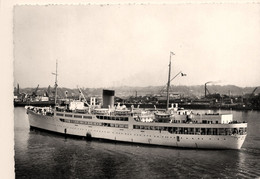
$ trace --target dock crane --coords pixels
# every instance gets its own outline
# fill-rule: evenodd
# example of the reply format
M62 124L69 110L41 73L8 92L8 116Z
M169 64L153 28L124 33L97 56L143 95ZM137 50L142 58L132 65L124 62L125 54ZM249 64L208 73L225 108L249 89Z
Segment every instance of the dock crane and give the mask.
M50 84L47 89L46 91L45 89L45 95L48 97L50 97L51 91L50 87L51 89Z
M83 93L79 87L77 86L78 89L80 94L80 97L83 97L84 101L84 103L86 103L89 107L89 105Z
M250 97L253 97L255 92L256 91L258 87L254 88L254 89L251 94Z
M32 92L32 97L36 97L39 86L39 83L38 85L35 90L35 91Z
M51 94L51 88L49 84L47 91L47 93L49 98L50 92Z

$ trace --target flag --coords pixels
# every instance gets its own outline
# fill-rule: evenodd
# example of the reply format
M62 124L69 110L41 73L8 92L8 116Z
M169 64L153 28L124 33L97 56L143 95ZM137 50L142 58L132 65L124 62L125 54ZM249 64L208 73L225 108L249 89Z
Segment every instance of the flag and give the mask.
M181 73L181 76L187 76L187 74Z
M176 55L172 52L170 52L171 55Z
M53 72L50 74L55 75L59 76L58 75L58 74Z

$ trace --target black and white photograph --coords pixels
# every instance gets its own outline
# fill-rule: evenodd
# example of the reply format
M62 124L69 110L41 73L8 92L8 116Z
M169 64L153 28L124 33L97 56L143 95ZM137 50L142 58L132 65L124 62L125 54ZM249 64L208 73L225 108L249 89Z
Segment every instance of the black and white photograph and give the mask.
M212 1L176 2L113 3L108 1L100 3L72 4L13 4L12 9L12 73L9 103L12 107L12 115L4 120L12 120L13 144L13 178L157 178L260 178L260 172L260 36L260 4L256 2L216 2Z

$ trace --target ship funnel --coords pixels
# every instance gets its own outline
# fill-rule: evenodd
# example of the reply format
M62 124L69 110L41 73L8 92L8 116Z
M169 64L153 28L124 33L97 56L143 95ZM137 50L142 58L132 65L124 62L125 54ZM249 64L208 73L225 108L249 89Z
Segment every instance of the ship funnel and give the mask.
M114 99L115 91L113 90L103 90L103 98L102 96L103 100L103 104L102 107L104 108L108 108L110 106L114 106Z

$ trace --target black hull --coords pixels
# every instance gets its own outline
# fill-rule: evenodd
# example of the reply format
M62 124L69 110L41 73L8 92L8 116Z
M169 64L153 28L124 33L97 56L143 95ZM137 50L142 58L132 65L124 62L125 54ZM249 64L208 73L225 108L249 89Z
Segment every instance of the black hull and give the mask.
M14 107L18 107L29 106L29 105L34 106L44 107L45 106L53 106L55 105L55 101L36 101L32 102L14 102Z

